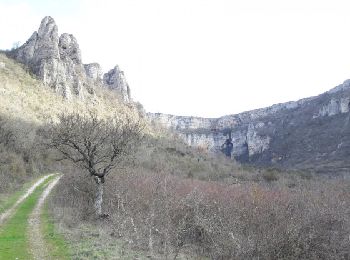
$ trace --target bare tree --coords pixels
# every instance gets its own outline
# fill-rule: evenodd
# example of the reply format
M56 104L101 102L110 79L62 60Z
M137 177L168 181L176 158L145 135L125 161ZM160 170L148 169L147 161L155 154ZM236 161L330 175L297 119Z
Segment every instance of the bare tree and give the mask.
M48 130L44 132L48 141L46 145L60 152L64 157L88 172L95 180L97 185L97 189L94 207L97 214L102 217L103 189L103 185L105 181L105 177L123 160L135 150L142 135L143 128L141 122L136 122L129 117L121 119L117 117L105 119L99 119L95 113L91 113L87 115L81 115L75 113L71 114L60 114L58 123L53 123L49 126Z

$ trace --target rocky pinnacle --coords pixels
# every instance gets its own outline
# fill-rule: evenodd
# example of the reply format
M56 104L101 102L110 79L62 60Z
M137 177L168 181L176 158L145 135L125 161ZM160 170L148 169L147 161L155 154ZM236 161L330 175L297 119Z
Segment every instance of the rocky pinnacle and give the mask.
M67 99L77 96L82 99L89 96L93 96L96 87L104 87L114 90L120 94L125 102L130 102L131 100L129 87L123 72L117 66L102 76L100 65L96 63L86 64L82 63L81 51L78 43L76 39L72 34L64 33L59 36L58 32L58 28L53 18L48 16L42 20L38 31L33 33L26 43L9 53L14 58L18 61L28 66L35 75L42 80L45 85L50 87Z

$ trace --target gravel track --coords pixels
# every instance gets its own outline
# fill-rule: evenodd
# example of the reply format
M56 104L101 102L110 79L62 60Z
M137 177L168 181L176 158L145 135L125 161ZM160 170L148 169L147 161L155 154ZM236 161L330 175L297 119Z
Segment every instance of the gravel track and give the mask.
M30 249L34 259L41 260L51 259L50 254L43 235L41 229L41 219L40 217L43 206L46 199L61 177L62 176L58 176L50 182L41 195L34 209L30 215L28 221L28 230Z
M32 194L35 189L40 185L48 178L54 175L55 174L51 174L44 176L41 178L28 189L25 194L22 195L16 202L13 206L1 214L0 215L0 226L14 213L16 209L28 196Z

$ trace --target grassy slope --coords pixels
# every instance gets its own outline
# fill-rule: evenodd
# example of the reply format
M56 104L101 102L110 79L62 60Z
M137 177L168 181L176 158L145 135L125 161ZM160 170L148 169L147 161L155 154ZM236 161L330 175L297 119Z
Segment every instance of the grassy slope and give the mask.
M23 136L27 136L23 127L23 121L34 125L34 128L43 124L48 120L55 117L58 113L65 112L73 112L86 113L90 110L94 110L102 117L117 115L131 115L138 119L138 114L135 109L118 101L118 97L109 91L96 90L96 98L83 100L77 99L68 101L57 95L49 88L42 86L41 82L32 77L21 65L1 54L0 55L0 62L5 63L5 69L0 69L0 115L3 115L13 120L17 119L18 123L14 128L24 132ZM225 165L221 162L214 160L208 160L205 155L202 159L201 153L194 153L194 151L182 146L179 142L175 142L175 149L173 141L165 140L164 144L158 143L152 144L155 146L154 151L147 146L145 151L139 155L143 158L138 159L141 170L147 169L152 172L160 170L187 177L191 177L207 179L217 179L218 172L225 172L225 176L229 174L232 170L232 166ZM107 245L99 238L105 234L94 237L94 227L89 227L91 236L87 235L76 240L68 234L64 234L72 248L72 252L78 259L105 258L111 258L114 253L118 255L114 257L130 258L134 258L135 253L131 251L121 242L114 242ZM64 260L65 254L65 246L63 238L55 232L54 226L47 211L44 211L43 216L44 221L43 225L43 229L52 244L52 250ZM170 134L167 131L162 134L161 129L157 129L157 133L166 137ZM28 131L33 132L31 124ZM33 139L35 138L35 133L32 133ZM27 142L26 137L23 140Z
M51 176L33 192L19 207L16 212L11 218L0 230L0 259L31 259L29 252L28 245L28 239L25 231L27 227L27 220L29 215L33 209L40 195L43 191L46 185L52 178Z
M14 193L10 194L0 194L0 214L2 213L9 208L23 195L25 191L35 183L39 178L37 178L33 180L24 184L23 184L22 188Z
M42 222L42 226L41 227L46 241L48 242L49 249L50 253L51 251L52 259L57 259L66 260L70 259L70 252L68 248L68 246L63 236L56 230L53 219L50 216L48 210L47 204L46 204L43 209L41 216Z
M70 230L66 229L64 232L71 242L70 248L72 255L72 259L79 259L83 260L96 259L137 259L141 260L144 259L148 259L145 252L141 252L135 251L130 249L128 243L120 239L114 238L112 240L110 234L104 230L93 225L86 224L82 224L79 227L80 234L76 232L78 231L72 229Z
M20 64L0 53L0 62L5 63L5 68L0 68L0 113L12 119L18 119L37 124L40 124L62 112L73 112L86 113L92 110L96 111L101 117L117 115L130 115L137 118L138 114L134 107L125 105L118 99L118 95L114 92L97 89L95 95L84 99L74 99L70 101L64 99L60 96L55 94L53 90L43 86L41 82L26 72L25 68Z
M113 92L100 89L96 89L95 96L86 98L85 100L78 99L66 100L56 94L53 90L43 86L41 82L27 72L24 66L8 58L4 54L0 53L0 62L5 63L5 68L0 68L0 115L12 120L13 128L18 130L21 142L28 143L33 141L35 137L32 127L40 126L57 115L62 112L69 112L87 113L90 111L96 111L100 117L108 117L116 115L128 115L136 119L140 118L138 112L133 105L126 105L121 102L117 94ZM26 259L27 253L26 237L19 232L24 228L24 225L13 226L12 224L24 221L33 207L39 193L37 192L26 200L25 205L21 205L17 214L0 234L0 259L10 259L13 254L18 253L19 259ZM63 236L56 232L55 226L46 206L42 214L42 229L49 244L50 250L57 259L69 259L67 247ZM17 192L9 197L0 194L0 210L9 207L20 196L21 192ZM79 253L83 250L81 257L96 243L93 241L87 240L77 244ZM111 248L107 248L101 252L90 252L101 256L109 256L111 249L115 247L111 244ZM25 130L24 122L29 124L29 128ZM1 205L1 195L4 201ZM16 246L11 245L16 242ZM146 127L145 131L150 130Z
M242 198L239 193L233 205L226 203L225 193L215 190L221 187L209 182L203 185L203 189L209 187L208 198L222 198L222 209L227 209L226 217L227 225L216 232L217 240L213 241L214 249L219 244L226 250L233 252L240 250L244 251L245 260L261 256L266 259L271 259L271 253L281 250L292 250L295 254L288 257L287 253L284 259L301 258L297 250L302 251L310 256L319 254L319 249L311 246L324 246L323 250L341 256L334 251L340 249L343 241L348 246L347 212L346 199L338 200L349 195L345 192L341 193L334 192L324 193L328 188L318 190L313 186L315 190L310 193L313 197L307 192L308 186L300 186L298 178L291 174L283 176L278 172L273 171L263 172L253 170L251 175L245 168L233 169L216 159L212 161L205 157L176 147L166 142L162 147L159 143L149 145L154 148L147 147L138 160L140 171L159 172L169 174L213 180L226 178L220 174L226 167L228 173L226 177L227 181L238 179L238 188L242 181ZM81 100L65 101L28 74L20 65L0 54L0 62L6 63L6 69L0 69L0 113L14 119L24 120L39 125L62 111L75 111L84 113L92 109L97 111L101 116L135 113L135 110L123 105L114 97L107 97L112 94L98 91L96 101L89 100L85 102ZM134 259L136 254L128 252L128 246L110 236L111 225L104 230L97 224L86 225L78 218L78 225L64 226L67 230L63 230L68 241L74 259ZM56 232L47 212L43 212L44 221L43 229L52 244L52 249L58 257L66 257L64 240ZM216 207L212 206L213 211L202 215L194 216L204 223L210 223L215 228L218 222ZM237 235L238 247L229 242L228 238L233 226L230 218L234 213L236 216L234 224L238 224ZM318 194L328 194L329 202L320 201ZM77 210L70 214L64 211L66 218L70 219L75 217ZM0 231L0 259L3 259L1 249L3 243ZM331 228L337 233L338 240L333 239ZM18 250L24 250L26 245L22 240L18 242L23 244ZM324 231L323 222L328 225L330 231ZM278 189L282 189L284 196L278 197ZM327 245L333 240L341 246ZM344 225L342 229L336 227L333 223ZM63 210L69 209L69 203L65 203ZM284 200L292 205L286 209ZM187 180L189 188L195 182ZM141 216L146 216L147 211L140 211ZM270 212L277 212L278 218L274 217ZM140 220L138 226L143 227L144 223ZM157 193L150 191L151 195L156 197ZM345 230L346 235L341 234L341 229ZM159 218L165 214L161 210ZM59 204L52 204L56 209ZM293 209L297 209L290 213L289 208ZM337 259L331 257L322 259ZM148 233L144 232L145 239ZM272 183L277 183L275 188ZM135 212L130 210L130 215ZM294 228L291 232L290 225ZM209 226L203 226L204 230ZM299 229L303 231L299 234Z
M22 64L20 64L0 53L0 62L6 65L0 68L0 118L9 123L5 126L16 136L16 148L22 151L23 154L13 151L14 147L3 147L0 139L0 156L5 155L0 163L0 206L3 195L1 193L10 189L2 189L3 184L7 181L6 187L18 187L17 183L13 183L18 180L15 169L20 169L24 181L28 180L26 169L33 169L34 173L41 165L40 161L32 164L28 163L32 159L35 161L38 158L28 158L25 153L32 154L31 149L37 146L36 128L58 117L56 116L62 112L69 113L73 112L84 114L94 111L102 118L113 117L114 115L131 117L138 121L139 118L139 112L133 104L125 105L116 93L108 90L104 90L100 88L96 88L95 94L84 99L74 98L71 100L65 100L51 89L42 85L42 83L29 73ZM11 178L5 177L9 172Z

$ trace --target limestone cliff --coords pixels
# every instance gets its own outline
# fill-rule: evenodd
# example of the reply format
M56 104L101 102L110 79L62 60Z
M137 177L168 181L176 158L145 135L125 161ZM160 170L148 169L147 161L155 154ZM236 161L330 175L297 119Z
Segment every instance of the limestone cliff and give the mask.
M57 25L52 17L47 16L42 20L38 31L33 33L26 43L7 54L20 62L28 66L34 74L38 76L46 85L54 89L65 98L70 99L73 95L81 98L93 96L95 87L105 87L119 92L125 102L130 102L131 100L129 87L122 71L116 65L117 71L115 68L103 75L99 63L85 64L82 63L81 51L75 37L71 34L64 33L59 36ZM105 78L112 79L105 82Z
M228 131L232 134L234 148L233 153L235 160L259 165L298 168L322 171L350 172L350 79L342 84L321 95L296 101L273 105L269 107L217 118L184 117L164 114L147 114L150 121L159 123L178 132L189 145L196 146L215 152L219 151L226 138ZM46 85L54 89L65 98L70 99L75 96L82 99L94 97L96 88L108 88L120 94L124 102L131 102L130 89L123 71L117 66L103 74L101 67L98 63L83 64L81 52L76 38L71 34L64 33L59 35L57 26L53 18L48 16L43 19L37 32L34 32L27 42L18 48L6 53L11 57L24 64ZM0 68L6 66L0 63Z
M257 165L295 168L315 170L321 172L349 172L350 166L350 116L349 112L350 104L350 81L348 80L342 84L327 92L318 96L304 99L298 101L279 104L269 107L217 118L186 117L161 114L148 114L149 120L173 129L179 133L189 145L200 146L211 151L218 151L225 140L228 131L232 131L232 135L234 147L233 154L236 160Z

